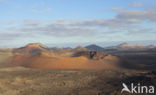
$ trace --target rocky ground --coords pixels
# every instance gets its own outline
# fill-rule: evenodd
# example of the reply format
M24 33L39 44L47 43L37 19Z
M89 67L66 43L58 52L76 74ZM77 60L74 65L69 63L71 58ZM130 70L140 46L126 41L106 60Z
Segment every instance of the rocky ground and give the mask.
M129 84L127 83L133 82L140 83L146 85L147 83L152 85L156 85L156 73L153 71L148 71L124 70L120 71L114 70L38 70L21 67L2 67L4 68L0 68L0 95L129 95L127 94L121 94L122 84L123 82Z

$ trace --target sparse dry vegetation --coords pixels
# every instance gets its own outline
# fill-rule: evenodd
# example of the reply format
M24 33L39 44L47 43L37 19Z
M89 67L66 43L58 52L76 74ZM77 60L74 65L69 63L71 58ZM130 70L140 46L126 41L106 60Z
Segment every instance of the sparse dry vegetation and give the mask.
M28 68L20 67L7 67L9 68L4 68L0 70L0 78L1 76L0 83L0 94L3 95L121 95L122 84L120 84L128 78L130 79L135 76L136 82L142 80L140 80L140 76L144 76L146 78L151 78L151 81L145 81L155 85L156 81L155 76L156 78L156 76L148 71L135 71L124 70L120 71L112 70L57 70L59 69L53 70L37 70Z

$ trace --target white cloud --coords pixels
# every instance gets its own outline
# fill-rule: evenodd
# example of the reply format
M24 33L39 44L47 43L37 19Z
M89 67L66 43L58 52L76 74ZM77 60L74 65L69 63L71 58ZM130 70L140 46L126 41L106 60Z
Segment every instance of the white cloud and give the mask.
M37 19L25 19L22 24L22 25L27 26L38 26L42 24L43 22L41 20Z
M13 13L9 13L8 16L12 16L11 17L15 15Z
M113 8L112 10L117 12L118 13L114 18L108 19L101 19L87 20L75 23L74 24L74 25L85 26L93 26L104 27L113 28L111 27L118 28L125 28L123 27L128 26L142 24L144 22L149 21L149 23L156 22L156 10L146 10L142 11L134 10L127 10L120 8Z
M59 21L52 22L47 24L47 23L42 24L39 22L32 22L32 20L29 24L29 22L25 22L28 24L26 24L20 28L18 28L18 31L31 32L39 33L42 34L52 36L61 36L65 37L76 36L85 36L91 34L89 33L94 34L96 31L96 29L92 28L85 27L75 26L71 26L71 23L65 22L66 23L62 23L62 21L58 20ZM34 26L32 23L38 24ZM34 19L33 21L35 21Z
M46 13L51 11L51 8L48 8L45 4L44 2L39 2L41 3L36 2L38 3L33 4L31 8L31 12L36 13Z
M6 35L14 37L13 32L18 33L19 33L19 37L28 36L24 34L38 35L42 35L56 37L71 37L76 36L83 37L87 37L99 35L104 35L104 33L107 35L115 33L120 33L122 32L131 34L148 33L154 33L154 31L155 29L150 28L152 27L142 27L138 25L142 25L141 24L148 21L148 23L156 23L156 10L146 10L142 11L134 10L128 10L120 8L113 8L113 12L114 11L118 13L114 18L106 19L98 19L80 20L58 20L50 22L51 21L48 22L35 19L26 19L20 24L16 26L7 27L4 31L12 31L12 33L11 32L7 32L12 34L9 35L10 34L0 34L6 36L8 36Z
M42 9L32 9L31 11L34 13L44 13L52 11L51 10L51 8L46 8Z
M135 7L143 7L143 4L139 3L133 3L131 4L130 5L130 6Z

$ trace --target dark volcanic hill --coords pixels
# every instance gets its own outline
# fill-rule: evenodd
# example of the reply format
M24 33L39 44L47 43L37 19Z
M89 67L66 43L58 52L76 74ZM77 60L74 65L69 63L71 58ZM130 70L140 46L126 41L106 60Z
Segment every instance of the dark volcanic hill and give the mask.
M84 48L88 48L86 49L93 51L103 51L105 49L102 47L98 46L94 44L90 45L89 45Z

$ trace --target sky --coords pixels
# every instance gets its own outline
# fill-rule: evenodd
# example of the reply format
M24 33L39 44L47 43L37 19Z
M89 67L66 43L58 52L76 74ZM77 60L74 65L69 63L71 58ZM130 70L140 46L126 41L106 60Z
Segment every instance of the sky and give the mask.
M74 44L77 45L87 43L91 43L118 42L145 42L143 41L151 42L150 44L156 45L156 0L0 0L0 47L16 47L25 45L29 43L42 43L48 45L60 45L69 46Z

